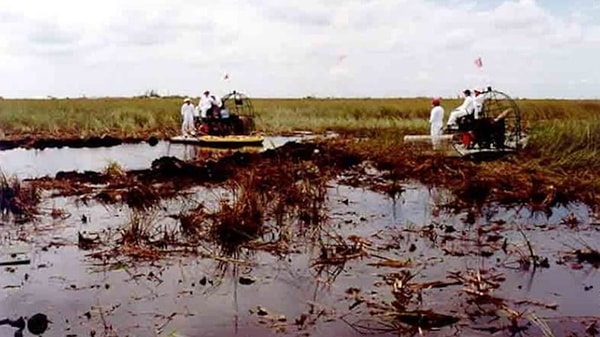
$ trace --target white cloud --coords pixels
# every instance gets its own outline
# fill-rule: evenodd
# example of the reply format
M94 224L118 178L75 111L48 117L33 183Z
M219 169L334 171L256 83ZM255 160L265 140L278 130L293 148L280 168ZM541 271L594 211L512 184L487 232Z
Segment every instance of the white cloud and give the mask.
M184 0L116 0L94 1L57 0L50 2L27 0L16 1L0 0L0 73L4 77L19 77L15 82L0 81L0 96L18 96L135 95L151 88L164 92L196 95L205 88L221 91L237 88L258 96L346 96L353 95L376 96L453 95L465 87L493 84L516 96L598 97L598 82L587 82L582 91L575 85L589 78L600 78L595 62L600 56L600 24L583 15L577 15L577 7L561 17L546 8L544 1L508 0L482 9L475 0L455 0L450 2L418 0L288 0L223 0L216 2ZM480 55L485 67L477 70L472 61ZM224 72L230 73L231 79L226 82L221 79Z

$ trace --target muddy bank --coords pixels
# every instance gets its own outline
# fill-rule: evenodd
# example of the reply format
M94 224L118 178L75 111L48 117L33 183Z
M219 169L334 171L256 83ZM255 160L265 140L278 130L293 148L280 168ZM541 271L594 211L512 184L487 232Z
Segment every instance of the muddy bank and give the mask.
M91 136L85 137L76 132L66 132L59 134L48 133L38 134L25 134L21 133L11 134L5 134L2 140L0 138L0 151L18 148L29 149L40 149L69 147L72 148L88 148L107 147L125 144L130 144L146 142L153 145L160 141L164 141L177 134L178 130L175 129L171 130L153 130L139 131L133 136L125 134L112 133L99 136ZM314 133L307 131L290 131L276 134L265 133L266 137L275 139L283 137L290 138L315 137ZM336 135L332 132L328 131L323 135L326 136Z
M159 185L164 189L223 182L229 179L235 179L241 173L250 171L262 176L276 176L279 169L283 166L306 162L314 163L324 175L343 175L344 183L353 186L363 186L384 192L392 196L402 191L398 185L406 180L418 181L427 185L449 188L457 197L456 208L480 207L488 203L498 203L506 205L525 204L541 210L574 201L582 201L595 206L599 200L594 191L589 190L586 180L568 175L549 172L523 165L518 156L507 157L487 162L476 162L459 158L445 157L410 148L396 149L373 149L351 140L330 140L309 143L289 143L281 147L258 153L230 152L185 161L172 157L162 157L153 161L150 169L124 171L117 178L106 172L59 172L56 176L30 180L36 186L46 189L55 189L65 195L73 195L89 189L91 185L102 184L119 188L142 185L148 186Z
M319 135L299 135L286 137L282 136L265 136L262 145L231 148L218 148L206 147L190 144L181 144L165 141L134 143L125 143L112 146L73 148L69 147L38 149L26 149L22 148L0 151L0 168L5 174L25 179L47 176L55 176L58 172L73 171L81 172L88 171L104 172L107 167L118 167L124 170L131 170L150 169L152 161L164 156L173 157L185 161L211 160L215 158L219 158L237 151L244 152L259 152L278 147L288 142L295 142L313 139Z
M138 143L146 141L153 142L158 141L158 138L150 136L146 138L138 137L120 137L106 136L94 136L86 138L77 137L45 138L32 137L30 136L24 138L6 139L0 140L0 150L8 150L18 148L35 149L58 148L66 147L75 148L81 148L86 147L90 148L115 146L126 143Z

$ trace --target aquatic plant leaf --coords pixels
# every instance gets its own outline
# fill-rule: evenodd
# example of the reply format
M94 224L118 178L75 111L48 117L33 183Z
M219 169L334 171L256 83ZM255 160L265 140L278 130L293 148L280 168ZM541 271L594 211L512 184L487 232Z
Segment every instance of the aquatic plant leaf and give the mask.
M413 267L413 263L410 259L406 260L401 260L387 259L389 260L377 261L379 262L368 263L368 265L372 266L381 267L402 268L409 268Z

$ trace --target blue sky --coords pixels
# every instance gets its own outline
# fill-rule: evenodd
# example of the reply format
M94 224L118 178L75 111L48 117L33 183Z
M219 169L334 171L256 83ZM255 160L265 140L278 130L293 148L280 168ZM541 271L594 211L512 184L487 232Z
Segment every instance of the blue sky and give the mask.
M0 97L26 97L131 96L152 89L164 94L198 95L207 88L221 94L236 88L256 97L301 97L306 96L377 97L454 96L466 88L491 85L517 97L600 98L600 71L597 63L600 58L600 0L479 0L219 0L126 0L82 1L0 0ZM482 57L483 68L476 67L473 60Z

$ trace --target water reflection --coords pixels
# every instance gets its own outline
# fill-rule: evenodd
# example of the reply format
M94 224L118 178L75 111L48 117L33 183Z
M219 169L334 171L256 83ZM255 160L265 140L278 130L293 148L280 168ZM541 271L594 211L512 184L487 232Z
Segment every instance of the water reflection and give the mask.
M88 148L49 148L41 150L17 148L0 152L0 168L8 175L15 175L22 179L39 177L47 175L53 176L60 171L102 171L109 163L116 163L126 170L144 169L150 167L152 161L163 156L173 156L183 160L187 160L204 157L216 152L228 150L211 149L204 147L160 141L154 146L147 143L125 144L110 147ZM261 151L281 146L288 142L299 141L314 138L314 136L295 136L293 137L266 137L262 147L258 148L250 147L239 149L243 151Z
M38 225L35 232L23 232L40 247L39 256L29 269L19 267L0 280L0 286L20 286L2 294L0 312L30 312L32 308L50 308L75 325L68 325L62 318L51 328L59 334L89 335L88 326L102 328L99 308L106 308L104 320L132 335L153 335L158 327L164 335L174 331L188 335L233 335L263 336L270 334L263 329L284 326L290 334L303 327L318 336L358 334L339 321L323 324L327 319L350 313L357 321L371 318L361 304L349 313L348 309L354 302L344 301L346 291L360 289L362 294L379 303L394 301L388 282L400 278L404 269L412 270L412 285L446 280L449 271L483 271L494 269L494 274L503 273L506 279L498 291L499 295L514 298L531 298L561 303L555 315L588 314L599 311L597 301L581 284L599 286L597 280L559 265L533 271L506 269L501 260L515 258L517 249L527 249L519 233L511 229L511 224L520 224L525 228L546 223L558 225L564 215L575 213L585 223L591 221L586 207L576 204L554 208L551 218L533 217L531 210L490 205L478 210L451 211L443 207L452 200L446 191L407 183L402 194L393 199L386 195L331 183L323 206L329 220L311 224L295 217L269 218L264 225L266 229L278 228L240 247L237 254L230 256L222 254L215 242L198 241L184 257L168 255L154 262L129 261L118 255L114 264L103 265L104 261L89 256L95 252L79 250L76 245L58 246L60 242L76 242L77 229L100 230L127 222L127 211L98 208L88 225L78 221L82 213L92 212L86 207L81 209L53 200L48 202L54 207L67 207L73 216L51 226ZM563 226L565 231L526 231L538 255L554 257L557 251L564 248L565 237L578 234ZM456 309L463 299L455 296L461 287L422 290L421 306L447 312ZM180 214L183 202L190 203L186 211L201 201L216 210L224 193L204 192L185 196L182 200L162 203L166 214ZM353 247L360 237L370 244L364 248L371 254L328 264L321 263L323 250L328 254ZM178 223L166 215L157 222L164 227ZM394 267L368 265L380 261L397 263ZM414 264L410 269L397 267L405 260ZM464 223L463 218L475 217L474 225ZM592 231L584 234L593 240L599 237ZM509 243L505 253L501 247L504 239ZM31 281L20 283L26 273ZM332 308L337 310L337 316L328 315ZM277 322L284 314L288 323ZM474 253L462 257L451 253ZM235 199L234 192L229 190L228 198ZM481 252L490 252L492 256L483 256ZM89 311L91 319L81 315ZM256 322L268 322L258 328Z

